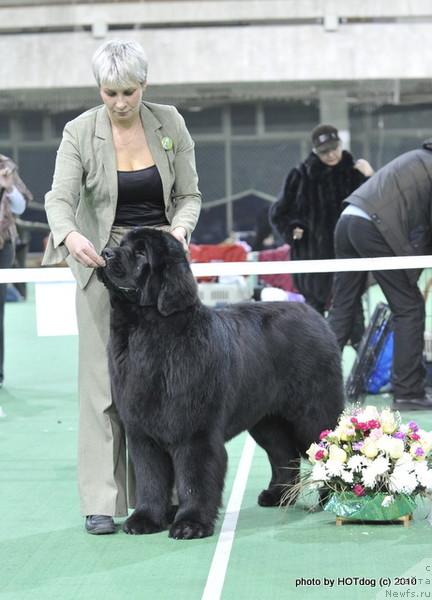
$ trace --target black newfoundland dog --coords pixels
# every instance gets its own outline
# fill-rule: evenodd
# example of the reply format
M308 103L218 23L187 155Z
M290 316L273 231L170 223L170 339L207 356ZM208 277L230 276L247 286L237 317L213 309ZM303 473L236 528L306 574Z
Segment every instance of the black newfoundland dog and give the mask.
M128 233L118 247L103 250L106 266L97 273L108 289L112 305L109 356L114 400L125 428L137 483L137 502L135 510L123 525L124 532L135 534L146 534L168 529L170 537L188 539L212 535L221 502L227 461L224 443L246 429L267 454L271 468L270 484L258 496L260 506L277 506L287 488L298 476L299 459L323 429L333 427L343 407L343 398L340 354L335 338L323 318L311 308L302 303L244 303L216 309L204 306L199 299L196 284L182 246L171 234L149 228L139 228ZM173 516L171 495L174 484L177 490L179 505Z

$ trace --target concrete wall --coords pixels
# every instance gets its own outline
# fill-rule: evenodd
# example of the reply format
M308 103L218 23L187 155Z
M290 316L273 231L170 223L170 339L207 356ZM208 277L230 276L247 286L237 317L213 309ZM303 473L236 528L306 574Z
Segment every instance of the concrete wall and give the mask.
M104 39L119 37L139 40L147 50L150 63L149 83L157 90L186 88L189 98L221 92L225 97L238 95L245 98L274 93L296 95L296 87L304 95L309 88L314 92L330 82L342 83L344 88L355 88L352 82L362 82L372 95L374 82L403 81L407 84L423 82L428 95L432 78L432 2L428 0L407 1L285 0L245 0L114 2L83 4L53 4L42 6L20 6L18 0L13 8L0 6L0 54L3 58L0 73L0 106L17 92L20 106L33 97L19 92L91 89L94 85L89 64L92 53Z

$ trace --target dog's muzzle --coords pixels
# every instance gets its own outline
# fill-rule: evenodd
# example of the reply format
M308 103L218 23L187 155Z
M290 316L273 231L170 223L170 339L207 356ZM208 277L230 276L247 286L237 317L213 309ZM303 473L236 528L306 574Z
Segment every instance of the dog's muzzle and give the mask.
M115 253L114 250L108 247L107 247L102 250L101 255L103 257L106 262L108 262L114 258L115 257Z
M121 286L111 280L109 276L107 276L107 271L109 267L109 263L115 258L115 253L113 249L107 247L102 250L101 255L106 262L106 266L97 268L97 273L98 277L107 287L120 293L120 295L130 303L137 303L139 299L139 288L135 287Z

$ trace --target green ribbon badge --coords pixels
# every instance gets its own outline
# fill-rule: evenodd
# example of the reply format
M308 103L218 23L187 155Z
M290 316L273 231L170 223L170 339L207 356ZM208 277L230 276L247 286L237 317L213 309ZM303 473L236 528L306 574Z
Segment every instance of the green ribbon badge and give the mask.
M167 136L166 136L162 138L161 143L163 148L167 151L172 150L173 146L173 142L171 138Z

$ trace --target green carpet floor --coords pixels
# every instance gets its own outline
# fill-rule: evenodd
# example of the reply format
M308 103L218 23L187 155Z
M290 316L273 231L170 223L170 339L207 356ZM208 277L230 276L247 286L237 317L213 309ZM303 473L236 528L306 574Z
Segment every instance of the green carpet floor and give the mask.
M205 587L219 532L210 539L192 541L173 541L165 533L139 537L118 534L98 537L85 534L79 513L75 477L77 413L76 392L76 337L37 338L33 294L30 288L30 298L24 303L9 303L6 308L6 352L5 387L0 392L0 405L4 414L0 419L0 600L200 600ZM356 600L365 598L432 597L432 587L427 577L432 577L432 531L427 519L429 504L419 506L411 527L352 525L337 527L328 512L310 512L302 506L286 510L258 508L255 498L269 479L269 469L263 451L256 449L239 519L222 595L223 600L326 599ZM225 495L225 505L228 500L244 441L244 435L228 445L229 467ZM432 428L432 414L421 412L415 417L424 429ZM382 406L390 402L390 397L370 397L370 401ZM352 360L348 349L344 361ZM401 595L409 591L417 596Z

